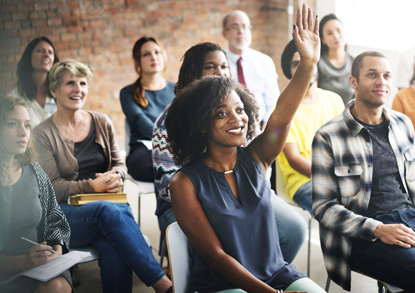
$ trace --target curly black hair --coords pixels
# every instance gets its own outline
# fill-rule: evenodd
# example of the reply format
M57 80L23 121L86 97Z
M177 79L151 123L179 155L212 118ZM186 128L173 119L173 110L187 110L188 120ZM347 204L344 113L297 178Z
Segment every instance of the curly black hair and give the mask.
M166 125L168 136L168 141L176 162L183 165L200 157L206 151L207 145L207 140L203 130L207 128L212 118L214 109L228 97L233 90L240 98L244 106L245 111L249 119L248 126L247 139L252 139L255 135L255 130L259 115L255 99L252 94L238 83L230 78L215 76L207 76L193 82L179 93L173 101L168 111L166 119Z

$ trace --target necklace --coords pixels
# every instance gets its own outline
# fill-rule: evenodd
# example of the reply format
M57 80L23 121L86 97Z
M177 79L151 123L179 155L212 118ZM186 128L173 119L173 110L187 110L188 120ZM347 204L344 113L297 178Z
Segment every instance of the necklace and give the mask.
M224 174L225 175L232 173L233 173L233 170L228 170L230 171L225 171Z

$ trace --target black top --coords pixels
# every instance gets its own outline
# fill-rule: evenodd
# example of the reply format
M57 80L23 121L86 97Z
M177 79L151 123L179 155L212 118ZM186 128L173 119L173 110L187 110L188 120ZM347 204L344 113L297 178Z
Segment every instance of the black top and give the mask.
M389 128L385 118L380 124L374 125L370 125L360 121L357 121L360 123L367 129L372 142L373 152L373 169L372 188L370 200L366 215L373 218L377 215L394 211L411 207L413 207L409 196L405 191L399 172L395 155L388 139Z
M92 119L92 123L90 131L87 137L83 141L75 143L74 150L74 155L78 162L79 174L77 180L92 179L96 178L95 173L103 173L107 171L106 169L108 165L103 150L101 146L95 142L96 135L96 131L94 119Z

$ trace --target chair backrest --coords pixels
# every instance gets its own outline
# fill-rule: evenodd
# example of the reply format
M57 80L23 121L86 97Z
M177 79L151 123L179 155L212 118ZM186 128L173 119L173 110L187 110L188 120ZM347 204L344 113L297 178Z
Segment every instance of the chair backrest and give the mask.
M131 133L130 127L127 120L125 118L124 124L125 122L125 144L126 158L128 155L130 150L129 141L130 143Z
M169 260L169 264L171 269L174 292L179 293L183 293L188 291L188 281L190 273L189 270L189 263L190 259L188 253L188 240L176 221L167 227L166 234L166 240L168 251Z

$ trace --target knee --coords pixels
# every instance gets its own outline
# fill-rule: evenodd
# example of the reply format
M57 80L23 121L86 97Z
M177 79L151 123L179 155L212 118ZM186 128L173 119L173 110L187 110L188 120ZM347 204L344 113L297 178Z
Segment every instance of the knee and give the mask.
M133 218L130 208L128 204L120 204L112 202L106 201L100 201L99 211L99 215L100 220L106 220L110 221L110 223L114 225L118 224L123 220L129 217Z
M43 283L34 291L37 293L68 293L72 292L72 289L70 285L66 279L61 276L52 279L45 283Z

